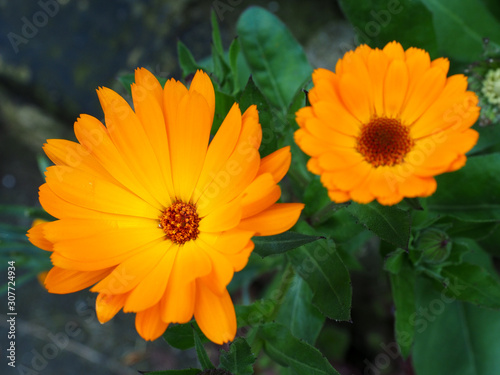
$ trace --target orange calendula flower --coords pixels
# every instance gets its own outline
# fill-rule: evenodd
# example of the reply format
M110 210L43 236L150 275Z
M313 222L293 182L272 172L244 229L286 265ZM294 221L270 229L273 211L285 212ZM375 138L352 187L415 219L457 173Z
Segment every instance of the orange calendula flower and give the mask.
M40 187L40 201L45 210L59 220L34 226L29 232L31 243L51 252L53 266L45 280L46 289L53 293L70 293L92 286L91 291L99 293L96 302L97 317L101 323L108 321L120 310L136 313L136 330L146 341L158 338L170 323L186 323L194 317L207 338L219 344L232 340L236 332L236 319L233 304L226 288L235 273L245 266L254 246L251 237L277 234L287 230L297 221L304 205L297 203L276 203L281 193L278 183L287 172L291 159L289 148L283 148L261 159L258 151L262 134L256 107L251 105L242 116L238 104L234 104L213 139L209 141L215 106L214 89L209 77L199 70L188 88L172 78L163 87L147 69L137 69L132 87L134 111L125 100L112 90L100 87L98 94L104 112L106 126L92 116L82 114L75 124L75 133L79 143L56 139L48 140L43 150L55 164L46 170L46 183Z
M450 62L443 57L431 61L428 53L421 49L410 48L405 51L399 43L391 42L381 50L362 45L354 51L347 52L338 62L334 73L325 69L316 69L312 75L314 86L309 93L310 106L300 109L295 116L300 127L295 134L295 141L304 152L311 156L307 166L310 171L321 176L321 180L333 202L344 202L352 199L360 203L367 203L375 199L382 204L391 205L399 202L405 197L425 197L431 195L436 189L435 175L460 169L466 162L465 154L477 143L478 133L470 128L478 118L479 113L478 100L475 94L467 90L467 78L460 74L447 77Z

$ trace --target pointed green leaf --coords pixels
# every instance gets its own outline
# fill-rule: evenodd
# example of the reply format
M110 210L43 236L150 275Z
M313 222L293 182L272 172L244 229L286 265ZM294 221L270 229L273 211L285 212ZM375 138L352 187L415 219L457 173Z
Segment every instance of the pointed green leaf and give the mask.
M194 327L193 328L193 334L195 346L195 348L198 358L203 370L207 370L215 368L213 364L211 362L205 349L198 333Z
M446 284L454 286L454 288L445 289L445 293L454 297L459 300L472 303L479 306L500 309L500 284L497 279L492 276L484 268L468 263L461 263L463 264L451 265L443 268L440 275L449 280Z
M436 56L437 50L437 46L432 15L425 6L418 1L408 0L398 0L394 1L380 0L360 0L356 1L344 0L340 0L339 3L344 13L348 19L353 25L360 44L362 43L381 48L395 39L402 44L404 48L415 47L423 48L430 52L431 56Z
M280 254L304 245L318 240L324 238L320 236L312 236L288 231L277 235L261 237L253 237L252 240L255 245L254 252L263 257L271 255Z
M194 320L190 322L185 324L168 325L169 326L163 335L163 337L167 342L171 346L181 350L185 350L194 347L195 345L193 333L193 329L196 330L200 338L203 343L210 342L204 335Z
M324 324L325 318L312 303L313 293L308 285L299 275L295 274L290 286L285 295L281 303L275 320L287 327L294 336L312 345L314 345L319 334Z
M178 41L177 46L178 57L180 66L182 70L183 78L184 78L190 74L195 73L197 69L200 69L200 66L196 62L192 54L186 45L180 41Z
M414 317L413 322L416 330L414 347L412 355L412 362L417 375L438 375L449 374L492 375L497 374L500 364L500 315L498 311L480 308L473 305L455 300L434 289L426 278L420 277L417 281L417 313Z
M385 206L381 205L377 202L373 202L369 204L360 204L353 202L347 209L353 216L357 218L359 222L382 239L396 246L407 250L410 236L410 216L408 212L394 206Z
M432 13L439 48L441 53L454 59L466 62L472 62L480 59L483 49L483 38L489 38L491 43L500 44L500 24L480 1L458 0L451 2L444 0L420 0Z
M238 59L240 51L240 43L236 37L232 42L230 46L228 54L229 60L229 64L231 71L231 75L234 81L234 89L233 94L236 94L240 89L239 81L238 76Z
M243 375L250 375L254 373L253 369L253 365L256 359L256 358L252 352L250 347L244 338L240 337L230 344L229 352L221 351L220 362L220 368L228 371L234 374Z
M293 336L287 328L277 323L268 323L259 328L258 334L264 342L264 350L274 360L284 366L291 367L297 374L318 375L339 375L337 371L332 367L328 361L317 349Z
M118 80L123 86L127 91L130 96L131 94L131 84L135 82L135 74L133 73L128 73L130 74L125 74L121 76L118 77Z
M212 10L211 15L212 37L212 41L215 48L218 53L222 55L224 51L223 49L221 36L220 33L219 27L216 14L214 10Z
M338 253L332 240L321 240L312 244L306 245L286 253L296 272L307 282L313 293L312 302L323 314L332 319L339 320L350 321L351 297L352 293L349 273Z
M389 254L385 260L384 269L395 275L400 273L406 255L405 251L401 249L397 249L397 250Z
M250 68L255 83L272 105L286 112L286 110L299 89L310 79L312 69L301 46L295 39L285 25L273 14L262 8L253 6L247 9L240 17L237 24L237 30L243 54Z
M500 220L500 175L500 153L482 155L469 157L465 166L461 169L452 173L447 173L436 177L438 187L436 192L428 198L427 197L429 210L441 214L447 214L464 221L481 222L496 222Z

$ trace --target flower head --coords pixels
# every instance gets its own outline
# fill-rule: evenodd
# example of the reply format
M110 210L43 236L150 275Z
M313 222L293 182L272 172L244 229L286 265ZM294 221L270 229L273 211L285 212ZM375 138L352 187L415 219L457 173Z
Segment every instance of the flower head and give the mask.
M321 176L321 180L333 202L344 202L351 199L361 203L367 203L375 199L382 204L391 205L399 202L405 197L423 197L431 195L436 189L435 175L460 169L466 162L465 153L475 145L479 134L470 128L478 118L479 110L477 97L473 92L467 91L467 78L463 75L447 76L449 65L448 59L441 58L431 61L428 52L413 47L405 51L399 43L391 42L381 50L362 45L354 51L347 52L337 63L335 73L325 69L316 69L312 75L314 86L309 93L310 105L299 110L295 116L300 127L295 134L295 141L304 152L311 156L307 166L310 171Z
M220 344L233 339L236 332L236 319L233 305L226 288L235 273L244 267L253 248L252 236L282 233L295 224L304 205L296 203L276 203L281 193L278 183L288 171L291 158L289 148L283 148L261 159L258 151L262 136L256 106L250 106L242 116L238 105L234 104L211 142L210 134L215 108L214 89L209 77L199 70L194 77L189 89L172 78L163 87L147 69L136 69L132 92L134 110L116 92L102 87L97 92L104 111L106 127L94 117L83 115L75 122L75 133L79 143L56 139L48 140L43 149L55 164L47 169L45 184L40 187L40 201L45 210L59 220L38 225L29 231L30 241L50 252L53 266L45 280L46 288L53 293L70 293L92 286L92 291L97 292L96 311L100 323L108 321L120 310L136 313L136 329L143 338L152 340L160 336L170 323L186 323L194 317L207 338Z

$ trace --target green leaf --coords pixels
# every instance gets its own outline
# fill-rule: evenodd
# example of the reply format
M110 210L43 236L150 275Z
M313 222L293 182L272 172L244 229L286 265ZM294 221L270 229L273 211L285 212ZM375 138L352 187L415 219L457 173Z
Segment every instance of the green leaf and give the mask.
M311 302L313 294L307 283L299 276L295 274L290 286L280 305L275 321L287 327L294 336L314 346L314 344L324 324L325 318Z
M444 267L441 271L441 275L448 280L447 284L454 287L445 289L445 293L462 301L473 303L479 306L500 309L500 284L497 279L492 276L483 268L473 264L465 263Z
M252 352L250 347L244 338L240 337L230 344L229 352L225 352L221 351L220 362L220 368L228 371L234 374L243 375L250 375L254 373L253 368L253 363L255 362L256 358Z
M299 374L318 375L338 375L338 373L316 348L294 337L286 327L276 323L268 323L259 328L258 334L264 341L264 350L272 359L284 366L290 367Z
M211 362L205 349L198 333L194 327L193 328L193 334L195 346L195 348L198 358L203 370L206 370L215 368L213 364Z
M179 63L182 70L183 79L190 74L195 73L197 69L200 69L200 66L196 62L193 56L187 46L179 40L177 44L177 48Z
M280 254L304 245L318 240L324 238L320 236L312 236L288 231L277 235L261 237L256 236L256 237L251 238L255 245L254 252L263 257L271 255Z
M473 305L457 301L434 290L429 281L424 278L417 278L417 313L413 320L416 330L412 361L417 375L439 375L448 374L481 375L492 375L497 374L500 364L500 343L498 339L500 335L500 314L496 311L479 308Z
M236 305L235 309L237 317L238 328L249 326L253 327L259 325L268 320L273 314L276 306L279 300L263 299L262 300L258 300L249 305Z
M411 320L416 310L415 301L415 273L407 258L403 258L400 272L396 274L392 273L390 275L391 286L395 307L395 336L401 352L402 357L406 359L409 356L414 337L415 330Z
M384 268L387 271L391 273L396 275L400 273L403 265L403 263L406 257L406 252L402 249L398 249L393 252L389 254L388 255L385 261Z
M484 155L469 157L466 166L459 170L452 173L447 173L436 177L438 189L431 197L427 198L429 211L430 210L440 214L446 214L465 221L486 222L500 221L500 172L500 154L496 153L494 154Z
M202 370L190 368L191 369L173 370L159 371L145 372L141 372L142 374L153 375L194 375L198 374L202 372Z
M481 56L483 49L483 38L489 38L492 44L500 45L500 24L491 14L483 4L478 1L462 0L455 0L452 2L445 0L420 0L432 13L440 53L451 58L465 62L472 62L478 60Z
M385 206L381 205L377 202L373 202L369 204L360 204L353 202L347 209L353 216L357 218L359 222L382 239L396 246L407 250L410 236L410 216L408 212L394 206Z
M252 77L250 77L239 99L239 103L242 114L249 107L252 105L256 105L259 113L259 119L262 129L262 139L259 151L262 158L273 152L278 148L276 135L273 126L271 110L268 102L264 96L254 83Z
M215 90L215 107L214 118L211 130L211 136L215 135L231 108L235 102L235 99L231 96L218 90Z
M193 329L197 331L198 335L203 343L210 342L204 335L194 320L189 323L183 324L169 325L169 326L163 335L163 337L167 342L171 346L181 350L185 350L194 347L195 343L193 333Z
M306 282L313 292L312 302L323 314L332 319L339 320L350 321L351 298L352 294L350 278L349 273L338 253L332 240L322 240L312 244L306 245L286 253L295 270Z
M310 78L312 71L302 48L292 35L288 29L276 16L261 7L249 7L240 17L237 24L237 30L243 54L250 68L255 83L272 105L285 112L297 92Z
M402 44L405 49L411 47L417 47L426 49L432 56L436 57L437 45L431 13L420 2L411 0L399 0L395 1L379 0L361 0L357 1L341 0L339 2L344 13L348 19L353 25L359 41L368 45L381 48L395 39Z
M231 71L231 75L234 81L234 89L233 94L236 94L240 89L239 81L238 76L239 76L238 71L238 59L240 51L240 43L236 37L232 42L230 46L228 54L229 60L229 64Z
M221 37L218 23L216 14L214 10L212 10L211 15L212 37L212 41L215 48L218 53L222 55L224 51L223 49Z
M121 83L128 93L130 95L132 95L131 90L131 86L135 81L135 74L133 73L128 73L130 74L125 74L118 77L118 81Z

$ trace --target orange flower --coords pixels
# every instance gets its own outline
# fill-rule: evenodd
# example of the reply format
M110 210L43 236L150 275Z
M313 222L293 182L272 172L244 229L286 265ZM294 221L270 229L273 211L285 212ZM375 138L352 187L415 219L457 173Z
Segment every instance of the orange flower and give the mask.
M391 42L381 50L362 45L354 51L347 52L337 63L335 73L324 69L317 69L312 75L314 86L309 93L310 106L300 109L295 116L300 127L295 134L295 141L304 152L311 156L307 166L311 172L319 175L332 200L336 202L344 202L351 199L360 203L368 203L376 198L381 204L390 205L400 202L404 197L425 197L431 195L436 189L435 175L460 169L466 162L465 154L477 143L478 133L470 128L478 118L479 113L478 100L475 94L467 90L467 78L463 75L447 76L449 61L443 57L431 61L428 52L413 47L405 51L399 43Z
M189 89L174 79L168 81L163 89L155 77L145 69L136 69L132 93L135 112L115 91L100 87L98 94L105 116L106 127L94 117L83 115L75 122L75 133L79 143L55 139L46 141L45 152L56 165L47 168L45 184L40 187L40 201L45 210L60 220L35 226L29 232L30 242L52 253L53 267L44 282L51 293L71 293L94 285L91 290L98 293L96 311L100 323L108 322L122 307L125 312L136 312L136 329L145 340L157 339L171 323L186 323L194 317L207 338L219 344L232 340L236 332L236 319L233 305L226 288L235 273L244 267L254 246L251 237L278 234L295 225L304 205L297 203L276 203L281 193L278 183L287 172L292 157L287 147L261 159L258 151L262 136L256 107L251 105L242 116L238 104L234 104L214 138L209 142L215 106L214 89L209 77L201 71L197 72Z

